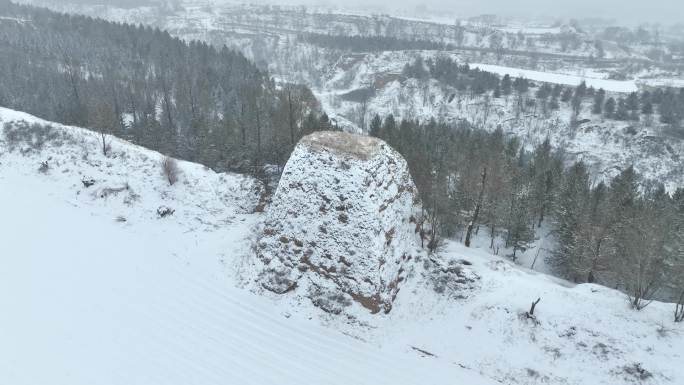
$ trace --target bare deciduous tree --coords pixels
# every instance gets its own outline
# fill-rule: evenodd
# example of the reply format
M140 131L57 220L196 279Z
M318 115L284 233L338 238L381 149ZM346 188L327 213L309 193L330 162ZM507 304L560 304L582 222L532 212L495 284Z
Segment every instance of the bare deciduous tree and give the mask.
M478 218L484 198L486 185L487 172L487 168L485 167L482 172L481 177L482 177L481 186L477 202L473 216L467 227L467 232L465 240L465 246L470 248L472 232L474 227L478 222Z
M675 315L675 322L683 322L684 320L684 290L683 290L679 297L679 299L677 303L676 302Z
M107 136L105 132L101 130L100 134L101 138L102 150L104 156L107 156L110 149L111 148L110 145L107 140Z

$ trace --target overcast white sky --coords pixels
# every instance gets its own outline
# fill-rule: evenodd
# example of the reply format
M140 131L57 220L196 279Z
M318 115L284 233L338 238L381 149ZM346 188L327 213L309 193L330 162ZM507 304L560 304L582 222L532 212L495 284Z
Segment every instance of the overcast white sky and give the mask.
M485 13L493 13L504 16L527 17L545 16L564 19L586 17L597 17L613 19L631 24L636 23L657 21L667 23L673 23L684 22L684 0L299 0L251 0L255 2L282 3L292 4L309 3L338 4L343 7L348 8L353 5L372 5L384 7L389 10L393 8L414 9L422 4L430 9L437 9L446 10L466 16L470 16Z
M650 22L660 22L668 24L684 23L684 0L206 0L218 3L225 2L300 5L326 5L351 10L360 6L365 8L376 7L378 11L389 13L400 8L404 15L420 16L415 10L419 7L425 7L433 13L444 10L443 16L451 16L467 17L486 13L504 16L535 18L540 17L566 20L570 18L598 18L613 19L621 24L636 24ZM41 0L55 2L112 3L123 0ZM125 0L126 2L135 4L137 0Z

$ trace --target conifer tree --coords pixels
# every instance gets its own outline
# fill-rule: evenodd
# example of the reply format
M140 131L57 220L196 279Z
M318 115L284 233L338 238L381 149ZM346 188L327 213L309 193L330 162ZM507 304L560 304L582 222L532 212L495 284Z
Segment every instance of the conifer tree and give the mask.
M382 136L381 130L382 126L382 121L379 115L376 114L371 121L369 128L369 135L379 138L383 137Z
M594 101L592 109L592 113L595 114L601 114L603 110L603 107L605 99L605 91L601 88L595 93L594 97Z

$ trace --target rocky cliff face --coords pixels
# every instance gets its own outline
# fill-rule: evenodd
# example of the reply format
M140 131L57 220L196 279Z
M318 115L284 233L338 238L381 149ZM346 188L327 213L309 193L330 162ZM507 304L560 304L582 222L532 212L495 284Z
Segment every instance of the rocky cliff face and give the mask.
M262 288L281 294L294 291L310 298L314 304L329 312L338 313L355 301L374 313L382 311L388 312L406 274L407 264L419 251L415 229L414 206L417 200L415 187L411 179L405 159L384 142L374 138L339 132L318 132L303 138L294 151L284 170L272 204L267 210L266 219L257 244L257 256L265 264L259 278Z

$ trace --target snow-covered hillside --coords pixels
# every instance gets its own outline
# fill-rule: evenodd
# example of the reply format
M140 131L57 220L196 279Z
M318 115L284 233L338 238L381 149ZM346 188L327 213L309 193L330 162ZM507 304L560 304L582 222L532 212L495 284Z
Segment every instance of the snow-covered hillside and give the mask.
M250 231L259 216L252 213L255 203L255 182L237 175L215 173L196 164L180 163L180 181L171 187L161 173L162 155L113 139L111 156L103 157L96 134L85 130L53 124L48 135L32 134L31 143L18 141L12 151L5 135L0 141L0 230L2 245L0 260L0 379L7 384L275 384L386 384L447 383L492 384L488 379L445 361L425 360L409 349L382 346L346 336L343 331L326 328L308 314L237 288L234 267L249 254ZM18 121L47 124L35 117L0 108L0 124ZM161 205L176 211L162 219L156 212ZM48 170L38 171L44 161L48 161ZM82 180L96 183L87 189Z
M0 379L7 384L289 384L542 384L682 384L684 325L671 322L674 305L655 302L641 312L631 311L623 294L597 285L575 285L518 267L501 258L453 243L440 253L417 259L389 314L373 314L360 307L341 317L322 311L309 302L278 295L261 296L250 291L253 232L265 215L252 212L258 201L258 184L239 175L217 174L198 165L180 162L180 180L171 187L161 171L161 155L118 140L111 140L111 153L103 157L96 133L55 124L50 131L31 125L47 123L28 115L0 108L0 123L12 126L13 137L0 133L0 339ZM526 315L532 301L541 298L533 317ZM161 206L176 210L163 218L157 212Z

